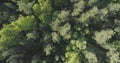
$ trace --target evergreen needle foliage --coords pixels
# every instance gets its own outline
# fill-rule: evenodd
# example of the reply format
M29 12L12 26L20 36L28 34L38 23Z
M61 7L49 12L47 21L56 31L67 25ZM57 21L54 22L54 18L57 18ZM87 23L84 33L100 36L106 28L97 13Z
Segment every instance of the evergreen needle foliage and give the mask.
M5 1L1 0L0 3L0 63L120 63L120 0L7 0Z

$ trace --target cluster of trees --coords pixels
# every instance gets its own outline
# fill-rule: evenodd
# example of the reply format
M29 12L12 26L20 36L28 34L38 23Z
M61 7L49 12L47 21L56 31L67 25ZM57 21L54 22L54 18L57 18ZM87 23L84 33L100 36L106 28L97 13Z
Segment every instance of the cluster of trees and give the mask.
M1 0L0 3L0 63L120 63L120 17L120 0Z

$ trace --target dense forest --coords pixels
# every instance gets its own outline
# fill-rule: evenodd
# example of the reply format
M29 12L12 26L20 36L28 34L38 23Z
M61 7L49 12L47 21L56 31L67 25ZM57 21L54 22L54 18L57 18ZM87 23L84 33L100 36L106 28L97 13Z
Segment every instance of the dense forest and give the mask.
M120 63L120 0L0 0L0 63Z

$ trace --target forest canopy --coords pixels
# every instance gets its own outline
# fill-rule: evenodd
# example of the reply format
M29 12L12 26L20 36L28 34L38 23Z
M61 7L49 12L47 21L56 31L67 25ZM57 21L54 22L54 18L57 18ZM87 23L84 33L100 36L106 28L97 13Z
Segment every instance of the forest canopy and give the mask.
M120 0L0 0L0 63L120 63Z

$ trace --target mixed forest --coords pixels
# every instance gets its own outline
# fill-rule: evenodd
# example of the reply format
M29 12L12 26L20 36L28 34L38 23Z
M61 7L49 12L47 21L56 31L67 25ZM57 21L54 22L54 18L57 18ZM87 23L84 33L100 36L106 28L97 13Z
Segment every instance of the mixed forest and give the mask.
M0 0L0 63L120 63L120 0Z

